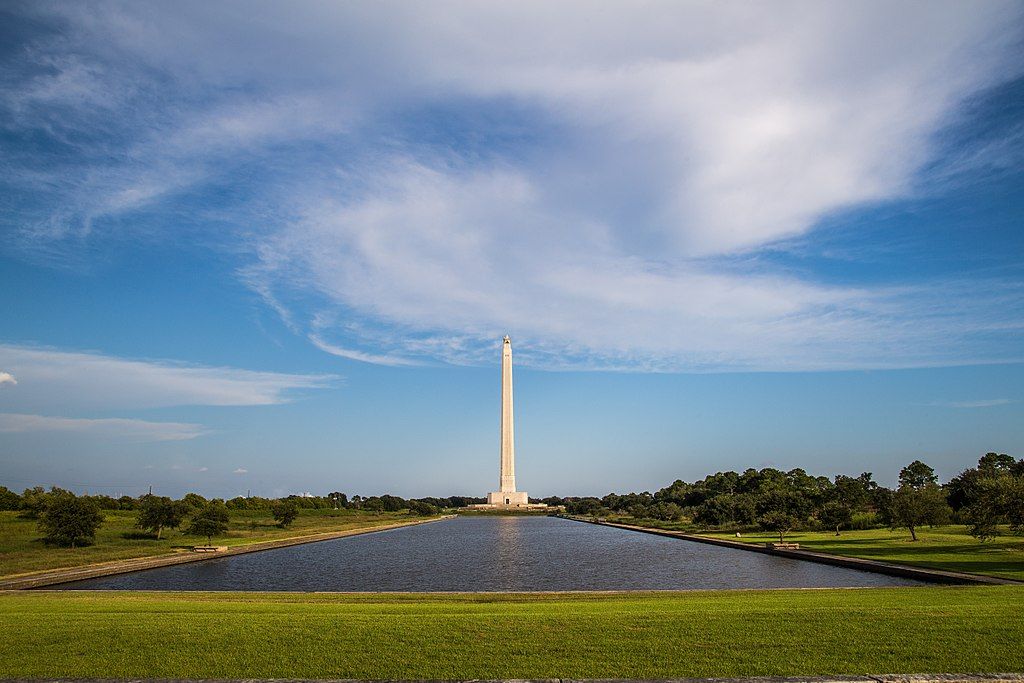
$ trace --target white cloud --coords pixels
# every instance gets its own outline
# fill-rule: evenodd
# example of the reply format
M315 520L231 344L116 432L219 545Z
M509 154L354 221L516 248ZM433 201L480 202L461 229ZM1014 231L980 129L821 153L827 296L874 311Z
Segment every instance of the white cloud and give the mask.
M96 353L65 351L45 348L0 344L0 362L18 376L21 383L17 394L0 394L0 407L16 406L21 410L50 410L55 408L134 409L189 405L224 406L251 406L276 404L289 401L296 392L327 387L336 378L325 375L305 375L255 371L232 368L189 365L167 361L125 359Z
M318 293L324 309L339 308L348 315L318 313L310 322L310 339L322 350L360 360L392 364L426 356L471 363L491 353L491 343L508 331L527 349L526 361L543 366L707 370L740 369L810 370L962 363L995 358L1006 350L983 342L966 344L970 336L1023 324L1021 289L993 283L945 282L941 288L861 288L817 285L785 274L740 271L720 262L690 259L645 260L616 250L608 228L569 214L552 216L540 204L540 192L523 176L508 171L459 174L438 171L404 159L384 167L370 185L381 189L349 204L316 203L290 227L262 244L261 263L245 275L282 301L292 292L308 303L310 290ZM376 351L355 351L325 341L333 330ZM378 326L358 325L350 319L383 321ZM990 300L977 300L974 287L988 292Z
M242 468L238 468L233 471L233 474L239 474L237 475L247 474L249 470Z
M345 348L325 342L317 334L310 334L308 338L312 344L321 350L332 355L362 362L373 364L392 366L407 366L420 364L418 362L398 356L382 354L373 354Z
M977 400L967 401L956 401L936 402L932 405L946 407L966 409L992 407L1011 404L1015 402L1011 399L1003 398L998 399Z
M12 374L8 372L0 371L0 387L6 384L15 385L17 384L17 380L15 378Z
M206 472L210 469L209 468L204 466L205 467L201 467L197 470L200 472Z
M21 125L94 129L107 107L87 94L110 91L129 115L111 123L125 142L89 148L90 172L83 175L22 169L21 182L63 194L23 229L23 240L47 251L66 238L93 235L101 218L136 212L210 179L251 154L251 168L271 174L259 207L228 219L258 262L242 276L296 330L325 352L370 363L405 364L425 355L465 363L507 330L533 350L537 364L650 369L809 369L921 365L1008 359L1005 340L1022 327L1021 293L1004 282L930 282L912 288L829 286L769 268L751 255L807 233L823 218L848 208L909 195L934 151L937 133L957 117L961 102L1018 73L1019 3L936 3L609 4L451 2L391 5L315 4L264 6L255 16L247 3L179 6L104 4L47 6L69 26L57 43L34 46L49 68L12 93ZM469 131L436 110L451 103L489 113ZM497 137L495 146L416 140L407 127L422 121L442 140ZM202 398L219 406L252 394L249 386L225 387L204 368L206 379L234 398ZM281 389L262 384L263 403L278 401ZM320 157L298 152L311 139L326 151ZM57 106L70 116L40 116Z
M110 418L89 419L85 418L71 418L30 414L0 413L0 433L30 433L34 432L55 433L64 433L108 439L121 439L142 442L190 440L205 434L205 429L200 425L188 423L166 422L156 422L136 419Z

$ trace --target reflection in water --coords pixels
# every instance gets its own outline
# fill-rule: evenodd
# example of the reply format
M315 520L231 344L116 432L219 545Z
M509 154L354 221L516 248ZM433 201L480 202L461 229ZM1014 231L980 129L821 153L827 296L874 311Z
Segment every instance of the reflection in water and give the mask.
M67 584L60 588L87 589L327 591L494 591L703 589L909 585L919 582L899 578L548 517L479 517L466 517L371 534Z
M520 531L523 525L517 523L518 517L506 516L495 517L497 523L492 545L494 559L495 579L499 585L519 585L524 579L524 569L523 565L525 550L521 545Z

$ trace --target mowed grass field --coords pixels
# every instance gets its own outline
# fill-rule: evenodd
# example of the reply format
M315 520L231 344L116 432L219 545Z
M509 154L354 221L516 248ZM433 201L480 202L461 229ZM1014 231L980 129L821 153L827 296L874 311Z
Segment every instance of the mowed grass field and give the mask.
M705 676L800 675L931 672L1024 672L1024 620L1021 616L1024 586L948 587L617 594L267 594L219 593L11 592L0 594L0 678L30 677L336 678L405 679L507 678L663 678Z
M1024 581L1024 537L1006 534L984 543L969 535L963 525L917 529L918 541L912 541L908 532L904 530L879 529L858 531L842 531L839 537L833 532L799 532L787 535L786 540L800 543L801 548L834 554L925 567L987 575ZM741 538L735 538L735 533L702 533L706 535L759 544L778 540L778 536L768 533L743 534Z
M47 547L41 540L36 520L21 519L16 512L0 512L0 577L51 569L71 567L122 559L168 554L193 545L207 543L205 538L186 536L176 530L165 530L162 539L149 538L135 527L136 513L132 511L104 511L105 521L98 531L95 545L78 548ZM404 513L376 513L342 510L303 510L289 529L278 527L268 510L254 511L232 511L227 535L213 538L214 545L232 546L312 534L372 527L411 519Z

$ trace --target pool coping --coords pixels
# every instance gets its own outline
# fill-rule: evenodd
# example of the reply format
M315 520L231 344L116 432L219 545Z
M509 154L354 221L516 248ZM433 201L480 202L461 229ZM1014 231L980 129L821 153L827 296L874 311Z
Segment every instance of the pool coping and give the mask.
M54 678L40 679L18 678L0 678L0 683L12 683L26 681L37 683L207 683L254 683L262 681L277 683L1015 683L1024 680L1024 673L972 673L968 674L946 673L915 673L911 674L884 674L820 676L694 678L654 679L621 679L615 678L597 679L543 678L515 679L312 679L290 678L264 679L253 678L243 679L219 679L141 678L121 679L87 678Z
M238 555L385 531L451 519L455 515L447 515L431 519L416 519L377 526L306 535L236 546L229 546L227 550L214 553L191 553L185 552L119 560L109 562L50 570L0 579L0 590L23 590L48 586L181 564L214 560Z
M835 555L818 551L790 549L772 549L761 545L704 536L689 533L565 515L559 515L563 519L663 536L752 552L837 566L935 583L960 585L971 584L996 585L1023 585L1024 581L945 570L920 567L854 557Z

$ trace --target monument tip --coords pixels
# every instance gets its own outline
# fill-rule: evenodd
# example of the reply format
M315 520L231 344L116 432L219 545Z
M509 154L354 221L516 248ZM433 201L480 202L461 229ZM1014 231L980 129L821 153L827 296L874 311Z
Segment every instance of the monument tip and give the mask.
M503 339L503 342L506 343L510 343L510 339L509 335L505 335Z

